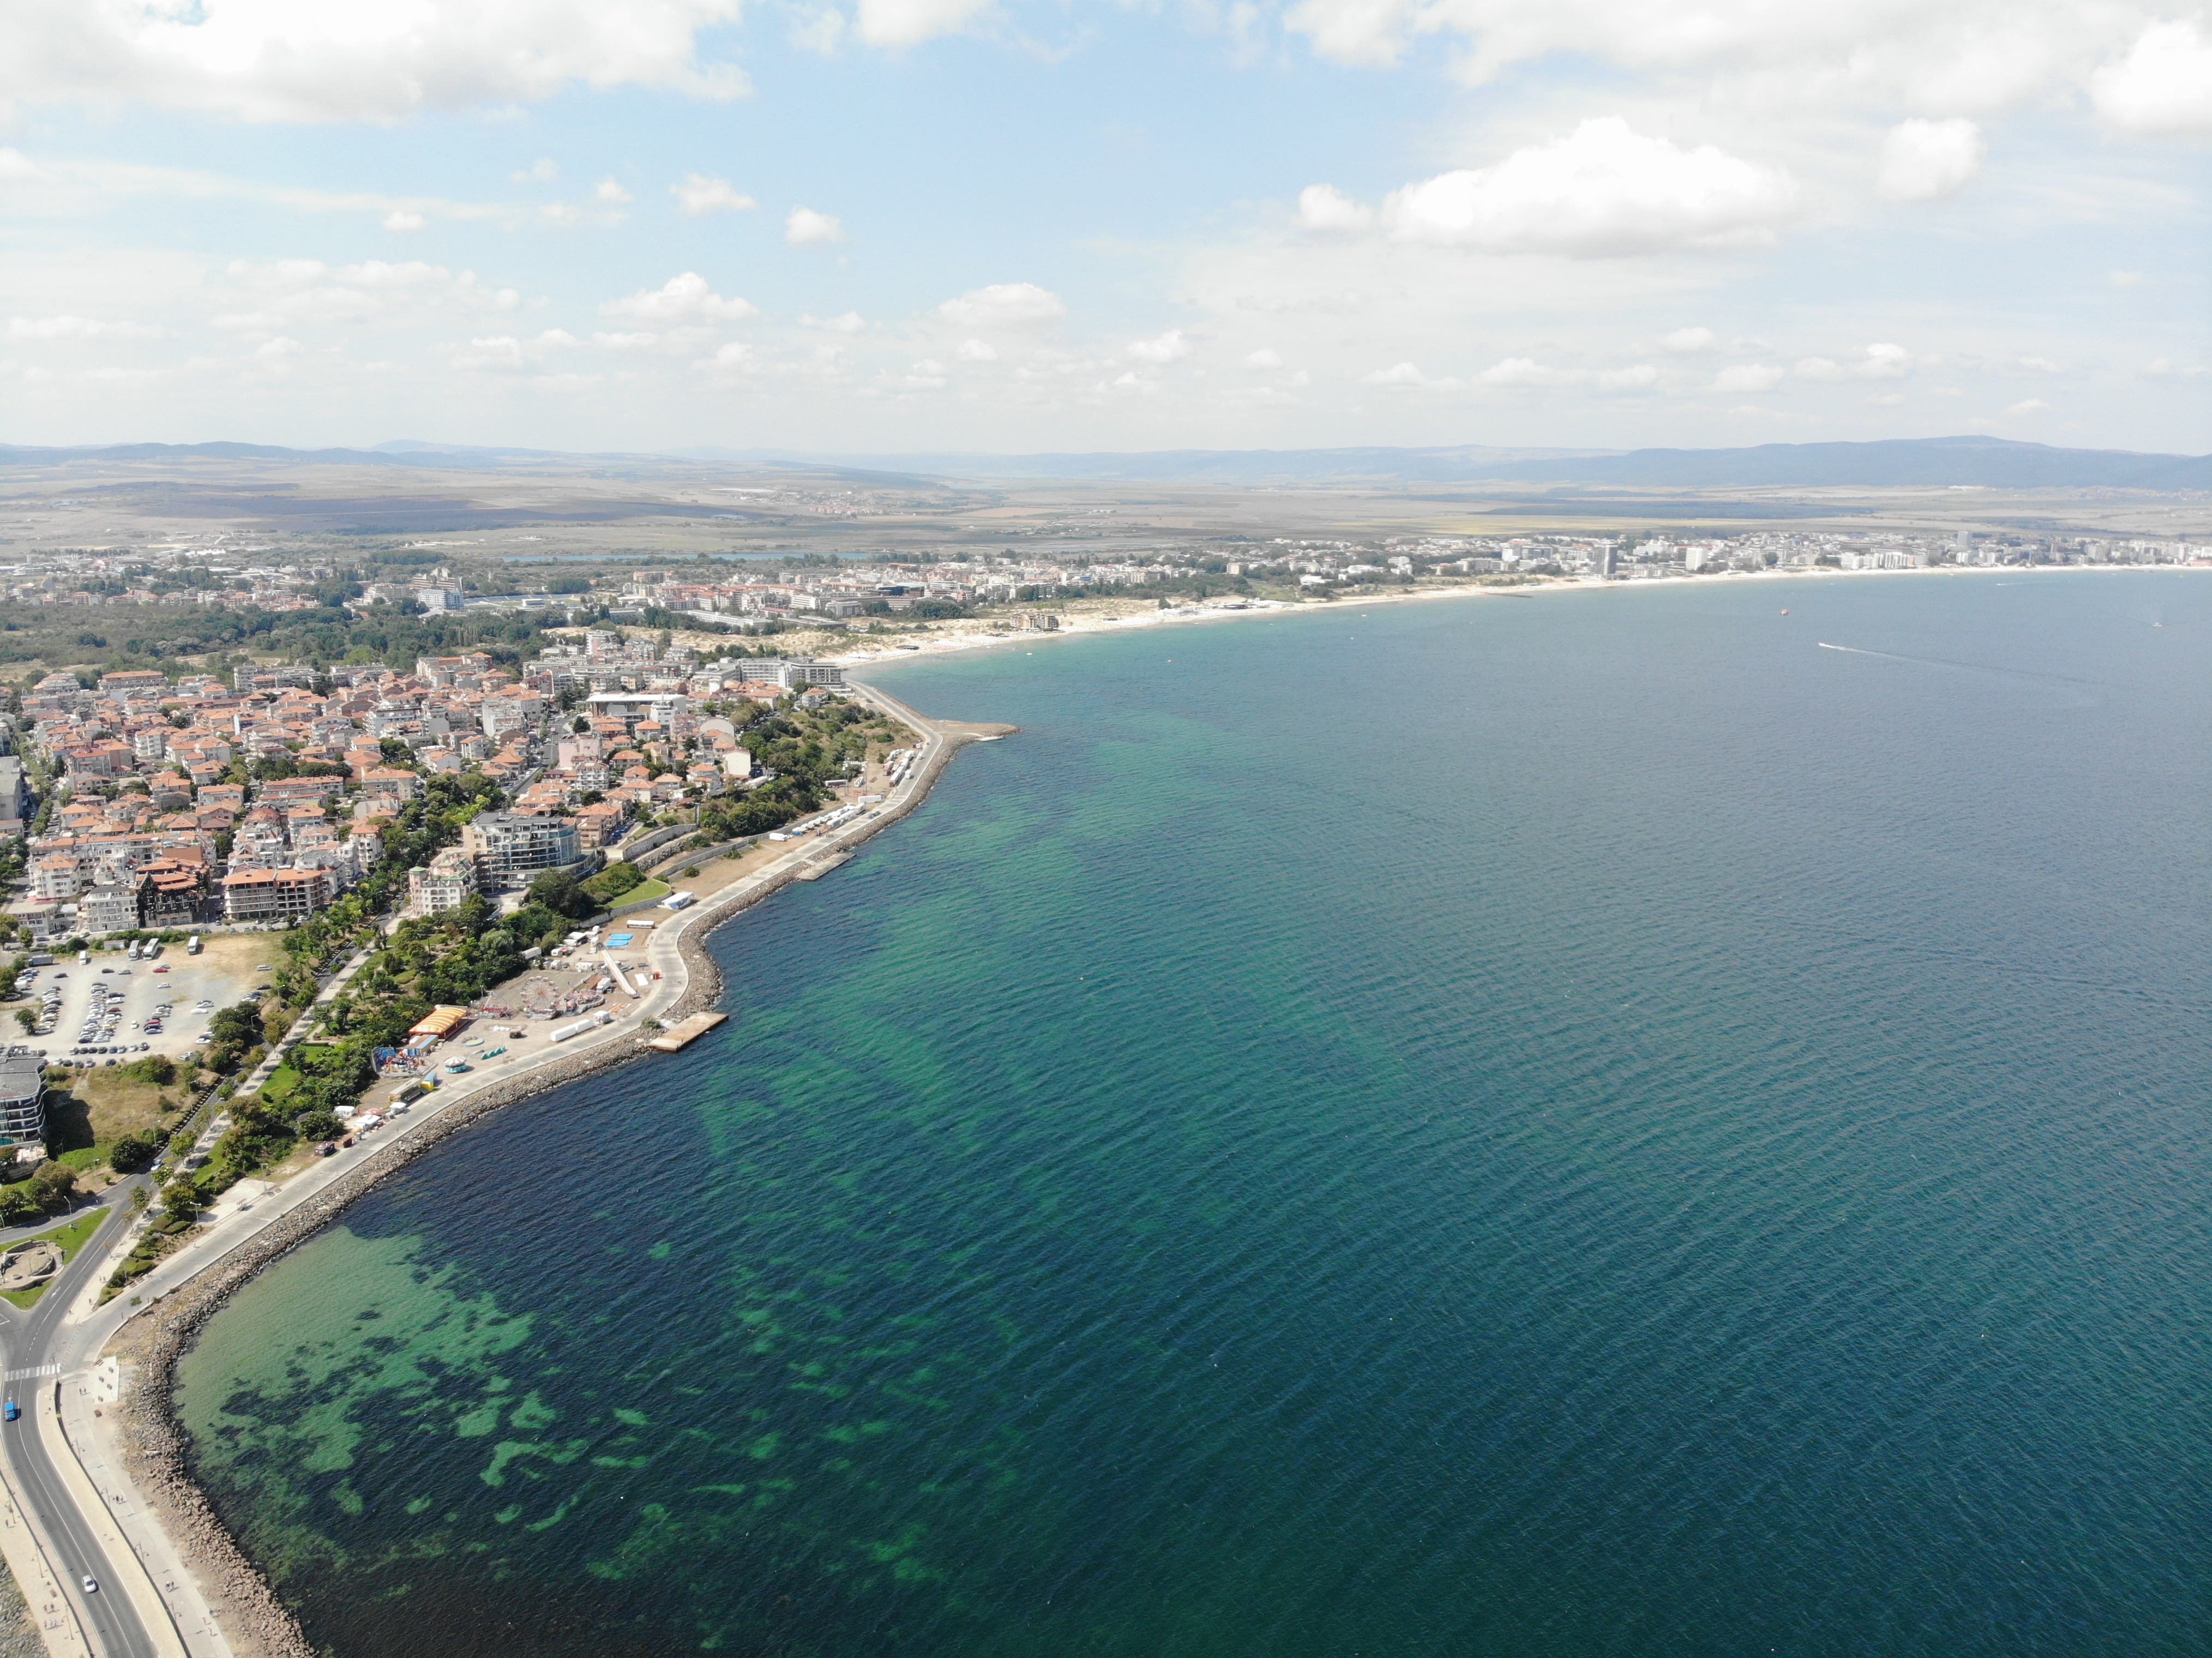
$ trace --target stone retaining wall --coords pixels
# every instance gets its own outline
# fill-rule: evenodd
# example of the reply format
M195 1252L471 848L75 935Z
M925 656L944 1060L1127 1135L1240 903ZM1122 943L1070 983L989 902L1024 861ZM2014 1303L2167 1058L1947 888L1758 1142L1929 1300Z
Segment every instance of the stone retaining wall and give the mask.
M186 1434L174 1412L172 1399L175 1364L219 1309L260 1271L312 1238L382 1180L507 1103L654 1053L641 1040L619 1042L543 1066L452 1105L242 1244L238 1249L125 1324L108 1350L137 1371L117 1411L117 1432L125 1470L198 1582L237 1658L317 1658L315 1649L258 1567L240 1551L189 1474ZM684 993L662 1017L671 1023L719 1000L724 981L703 939L720 923L781 890L797 878L793 869L753 890L702 900L677 941L687 975ZM904 800L823 843L847 850L899 820L922 803L951 758L977 734L950 732Z

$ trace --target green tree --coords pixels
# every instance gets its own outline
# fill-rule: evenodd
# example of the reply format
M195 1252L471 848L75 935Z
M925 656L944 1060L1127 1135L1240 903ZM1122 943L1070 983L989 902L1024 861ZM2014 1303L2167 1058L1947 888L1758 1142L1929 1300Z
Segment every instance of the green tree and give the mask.
M151 1166L160 1155L161 1142L153 1135L127 1134L116 1140L111 1149L110 1164L118 1174L131 1174L139 1172Z
M202 1195L197 1185L188 1178L179 1177L170 1181L162 1188L161 1199L165 1212L181 1220L189 1220L199 1213L203 1206Z
M41 1165L32 1181L33 1194L42 1209L49 1214L60 1214L72 1206L77 1196L76 1173L58 1162L49 1162Z
M545 871L532 882L526 894L527 902L572 920L580 920L592 914L598 907L590 896L570 877L558 871Z

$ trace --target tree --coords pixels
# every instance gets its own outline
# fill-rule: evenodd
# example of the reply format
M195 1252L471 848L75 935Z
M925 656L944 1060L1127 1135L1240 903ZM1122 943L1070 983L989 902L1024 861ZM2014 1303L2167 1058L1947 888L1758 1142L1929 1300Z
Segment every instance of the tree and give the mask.
M301 1139L319 1141L335 1139L343 1132L343 1121L329 1110L319 1109L305 1113L295 1121L294 1129Z
M33 1193L41 1208L48 1214L60 1214L73 1206L77 1194L76 1172L60 1163L51 1161L41 1165L32 1181Z
M11 1226L27 1224L44 1218L45 1212L26 1185L16 1184L0 1188L0 1224Z
M547 871L538 875L532 883L526 896L528 902L572 920L580 920L592 914L598 907L593 899L570 877L558 871Z
M28 1007L16 1009L15 1016L17 1023L26 1035L35 1034L38 1021L36 1014Z
M159 1139L149 1135L127 1134L116 1140L111 1149L110 1165L118 1174L133 1174L149 1168L159 1157L162 1145Z
M173 1180L162 1188L161 1198L164 1209L169 1215L183 1220L189 1220L199 1213L204 1204L198 1186L190 1179L180 1177Z

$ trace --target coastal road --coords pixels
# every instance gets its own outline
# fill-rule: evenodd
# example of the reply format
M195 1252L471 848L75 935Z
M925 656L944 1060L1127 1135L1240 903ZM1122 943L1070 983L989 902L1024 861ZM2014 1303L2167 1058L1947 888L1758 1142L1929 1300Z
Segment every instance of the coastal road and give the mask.
M0 1327L0 1357L6 1367L5 1394L21 1406L21 1419L0 1426L9 1480L96 1653L106 1658L155 1658L178 1649L173 1631L150 1632L132 1601L144 1570L133 1558L112 1558L52 1452L46 1424L57 1413L55 1375L21 1375L61 1363L59 1337L64 1315L103 1260L130 1211L130 1194L143 1175L111 1188L108 1218L94 1237L85 1242L28 1312L9 1310ZM97 1593L85 1594L81 1581L89 1574L100 1586Z
M151 1519L129 1503L111 1511L62 1434L55 1382L94 1363L117 1329L134 1314L223 1259L272 1222L315 1198L389 1145L402 1141L486 1088L511 1086L537 1070L607 1048L635 1045L641 1020L659 1016L685 996L689 983L679 942L691 929L715 925L737 901L763 895L824 853L856 845L926 794L934 774L958 743L1012 727L959 728L930 721L871 685L850 688L911 726L921 739L916 762L877 814L795 848L652 931L644 993L605 1029L518 1058L519 1064L455 1080L375 1137L292 1178L279 1192L219 1213L187 1243L133 1287L138 1294L68 1316L122 1240L132 1190L149 1182L140 1175L110 1189L110 1216L27 1314L0 1306L0 1361L10 1376L37 1370L4 1386L23 1412L19 1422L0 1425L8 1480L98 1658L165 1658L222 1647L210 1620L190 1612L179 1625L123 1532L129 1529L152 1561L170 1559L171 1549ZM80 1588L88 1574L101 1585L94 1594Z

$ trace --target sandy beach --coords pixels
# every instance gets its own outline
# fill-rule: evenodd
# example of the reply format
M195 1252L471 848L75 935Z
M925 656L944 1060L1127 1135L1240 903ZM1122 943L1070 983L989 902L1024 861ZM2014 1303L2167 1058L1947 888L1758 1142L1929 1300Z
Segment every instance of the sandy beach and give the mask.
M1042 643L1175 626L1356 611L1377 606L1472 598L1492 600L1577 594L1627 594L1653 590L1815 580L1825 582L1907 578L2025 580L2063 570L2212 572L2212 564L2148 567L2117 564L2052 566L1942 566L1916 569L1850 571L1825 568L1613 580L1583 577L1545 578L1520 586L1466 584L1297 602L1249 598L1204 600L1159 608L1136 608L1115 615L1077 613L1063 616L1059 628L1048 631L1012 631L983 620L923 636L838 651L839 635L825 635L818 648L827 659L851 669L896 665L948 653L1013 647L1033 649Z

